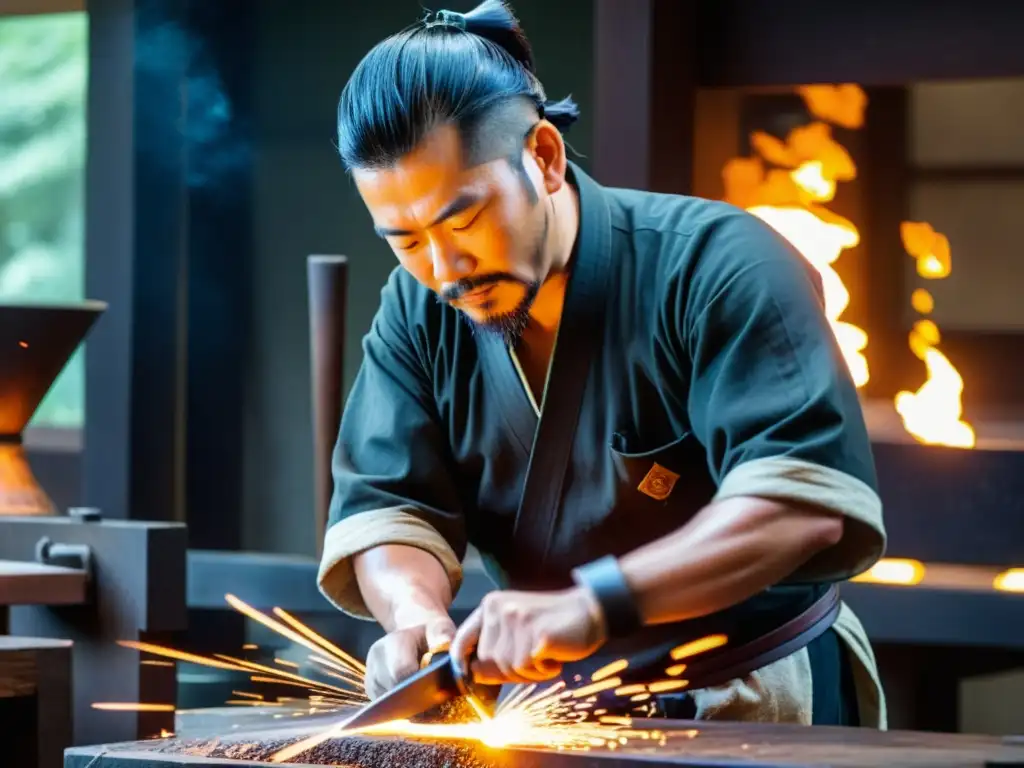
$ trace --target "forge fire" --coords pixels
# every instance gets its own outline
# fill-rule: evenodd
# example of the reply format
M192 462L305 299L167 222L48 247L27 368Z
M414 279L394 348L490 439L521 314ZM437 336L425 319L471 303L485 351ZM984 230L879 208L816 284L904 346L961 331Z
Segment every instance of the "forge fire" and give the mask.
M797 89L814 121L792 129L784 141L758 130L749 137L755 156L734 158L722 169L726 200L759 217L792 243L822 276L826 313L858 389L870 380L870 340L864 330L842 319L852 297L833 265L849 249L859 244L860 234L855 223L827 208L839 183L854 180L858 170L848 151L833 137L832 125L854 130L863 128L867 96L856 84L806 86ZM974 429L962 419L962 395L965 383L954 365L940 350L941 335L937 324L929 318L935 300L925 288L917 288L910 301L919 318L908 336L910 351L925 364L925 381L916 392L899 391L893 404L907 431L919 442L967 449L975 446ZM927 281L948 278L952 265L950 241L926 222L903 221L900 235L907 254L916 261L917 276Z

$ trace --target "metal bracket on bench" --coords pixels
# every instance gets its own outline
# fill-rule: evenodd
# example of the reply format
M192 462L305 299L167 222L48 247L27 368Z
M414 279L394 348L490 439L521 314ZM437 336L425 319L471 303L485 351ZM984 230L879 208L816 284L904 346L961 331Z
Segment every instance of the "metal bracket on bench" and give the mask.
M55 542L47 536L42 536L35 545L35 561L43 565L63 567L84 571L87 582L93 581L93 555L91 547L85 544L70 544ZM73 508L68 510L69 517L83 523L95 523L103 520L100 510L93 508Z
M84 571L87 581L91 581L93 576L92 551L88 545L76 544L64 544L52 541L49 537L44 536L37 541L35 549L35 559L39 564L69 568Z

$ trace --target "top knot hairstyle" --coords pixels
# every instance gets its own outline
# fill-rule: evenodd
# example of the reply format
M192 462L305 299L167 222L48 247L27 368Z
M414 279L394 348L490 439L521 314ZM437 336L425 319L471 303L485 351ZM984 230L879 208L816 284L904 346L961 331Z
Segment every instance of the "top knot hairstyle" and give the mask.
M386 169L414 149L430 130L444 123L455 123L461 135L468 164L516 155L536 121L542 117L563 131L579 118L579 107L569 98L550 103L535 73L532 50L511 9L501 0L486 0L466 14L440 10L377 44L357 66L342 93L338 109L338 148L347 169Z

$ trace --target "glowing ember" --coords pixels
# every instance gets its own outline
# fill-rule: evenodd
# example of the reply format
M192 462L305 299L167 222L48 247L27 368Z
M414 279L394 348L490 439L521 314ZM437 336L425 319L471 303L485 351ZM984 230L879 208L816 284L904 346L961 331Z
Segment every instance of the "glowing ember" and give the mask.
M724 645L727 643L727 637L722 634L717 634L704 637L673 649L670 654L673 660L678 661L684 658L688 658Z
M869 339L864 330L840 319L850 303L850 295L833 266L845 250L855 247L861 238L855 225L821 205L834 199L837 182L855 179L857 167L845 149L833 139L829 123L855 130L863 127L867 96L856 84L806 86L796 89L817 121L792 129L785 142L762 132L754 132L749 139L758 157L731 159L724 169L725 199L757 216L782 235L817 269L822 279L826 313L855 384L860 389L871 379L866 352ZM899 392L894 405L908 432L922 443L968 448L975 447L974 430L961 419L963 380L948 358L938 350L939 332L932 322L931 327L916 326L909 339L912 352L925 363L927 379L917 392ZM902 222L901 233L905 249L916 261L918 275L925 279L943 279L951 273L951 251L948 239L925 222ZM922 315L930 314L935 305L931 294L919 288L911 298L912 307Z
M130 702L99 702L91 704L93 709L109 711L136 712L175 712L175 704L136 703Z
M604 716L600 718L600 722L605 724L626 726L627 727L632 725L632 719L627 717L617 716Z
M883 558L867 571L851 579L852 581L895 585L912 586L918 584L923 580L926 570L924 564L916 560L889 558Z
M591 675L591 680L595 682L600 681L613 675L620 673L628 668L628 660L621 659L598 670Z
M913 291L911 298L911 305L919 314L926 315L931 313L934 308L934 299L930 293L924 289L918 288Z
M998 575L993 582L993 587L998 590L1003 591L1019 593L1024 593L1024 568L1012 568Z
M634 694L646 692L647 688L645 684L635 684L620 687L615 690L614 694L621 697L634 695Z
M615 688L621 685L621 679L617 677L613 677L596 683L593 683L572 691L573 698L583 698L605 690Z
M646 687L652 693L661 693L683 689L689 685L688 680L664 680L651 683Z

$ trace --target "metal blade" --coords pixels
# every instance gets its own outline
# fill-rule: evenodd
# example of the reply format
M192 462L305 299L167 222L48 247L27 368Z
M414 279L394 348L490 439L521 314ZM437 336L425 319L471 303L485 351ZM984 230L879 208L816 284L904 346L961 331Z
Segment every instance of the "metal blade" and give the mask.
M360 729L394 720L403 720L422 714L439 705L458 696L459 691L447 652L435 656L427 666L380 697L366 705L344 724L344 730Z

